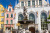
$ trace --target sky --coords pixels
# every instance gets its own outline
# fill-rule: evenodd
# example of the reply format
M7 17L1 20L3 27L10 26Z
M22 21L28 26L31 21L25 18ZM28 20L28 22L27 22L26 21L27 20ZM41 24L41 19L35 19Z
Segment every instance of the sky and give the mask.
M4 7L4 8L8 7L8 6L11 2L12 7L14 8L16 0L0 0L0 5L1 3ZM18 4L18 0L17 0L17 2Z
M1 3L4 7L4 8L8 7L8 6L11 2L12 7L14 8L16 0L0 0L0 5ZM17 3L19 3L19 0L17 0ZM49 4L50 2L50 0L49 0ZM47 1L48 0L46 0L46 1Z

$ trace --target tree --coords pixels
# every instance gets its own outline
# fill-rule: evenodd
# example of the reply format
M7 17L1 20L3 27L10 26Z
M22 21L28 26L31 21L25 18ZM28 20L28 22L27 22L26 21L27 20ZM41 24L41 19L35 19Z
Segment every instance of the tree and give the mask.
M48 21L46 22L44 23L48 23L49 25L50 21L50 14L48 18L47 17Z

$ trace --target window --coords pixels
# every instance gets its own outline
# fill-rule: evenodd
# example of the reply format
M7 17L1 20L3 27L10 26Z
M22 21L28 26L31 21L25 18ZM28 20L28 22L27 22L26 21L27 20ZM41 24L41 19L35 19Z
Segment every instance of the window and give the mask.
M1 8L1 12L3 9L4 8Z
M4 13L1 13L1 16L4 16Z
M39 5L42 6L42 0L39 0Z
M44 12L42 13L41 14L41 29L43 30L47 29L47 23L44 22L47 22L47 16Z
M28 6L30 6L30 1L28 1Z
M38 0L36 0L36 5L38 5Z
M24 2L22 0L21 5L22 6L24 6Z
M9 15L7 13L7 19Z
M13 24L13 20L11 20L11 24Z
M34 21L35 24L35 15L31 13L30 15L29 13L29 19L30 21Z
M35 6L35 0L32 0L32 6Z
M13 17L13 14L11 14L11 17Z
M9 8L9 11L11 11L11 8Z
M1 18L1 22L4 22L4 18Z
M4 28L4 26L5 25L1 24L1 28Z
M20 21L23 20L23 15L21 13L18 17L19 22Z
M6 24L8 24L8 20L6 20Z

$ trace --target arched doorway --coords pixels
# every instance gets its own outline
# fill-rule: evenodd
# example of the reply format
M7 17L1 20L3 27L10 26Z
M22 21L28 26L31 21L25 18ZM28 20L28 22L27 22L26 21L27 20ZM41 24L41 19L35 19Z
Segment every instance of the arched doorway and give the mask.
M31 33L35 33L35 27L31 27L30 26L29 31L31 31Z

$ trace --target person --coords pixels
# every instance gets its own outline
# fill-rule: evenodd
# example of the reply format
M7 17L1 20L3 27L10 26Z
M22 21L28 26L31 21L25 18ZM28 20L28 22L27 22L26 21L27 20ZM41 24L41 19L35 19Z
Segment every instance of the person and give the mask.
M44 33L48 33L48 31L46 29Z
M7 28L6 33L8 33L8 29Z
M48 33L48 30L46 30L46 33Z
M36 33L39 33L38 29L37 31L36 29Z
M40 32L43 33L43 30Z

